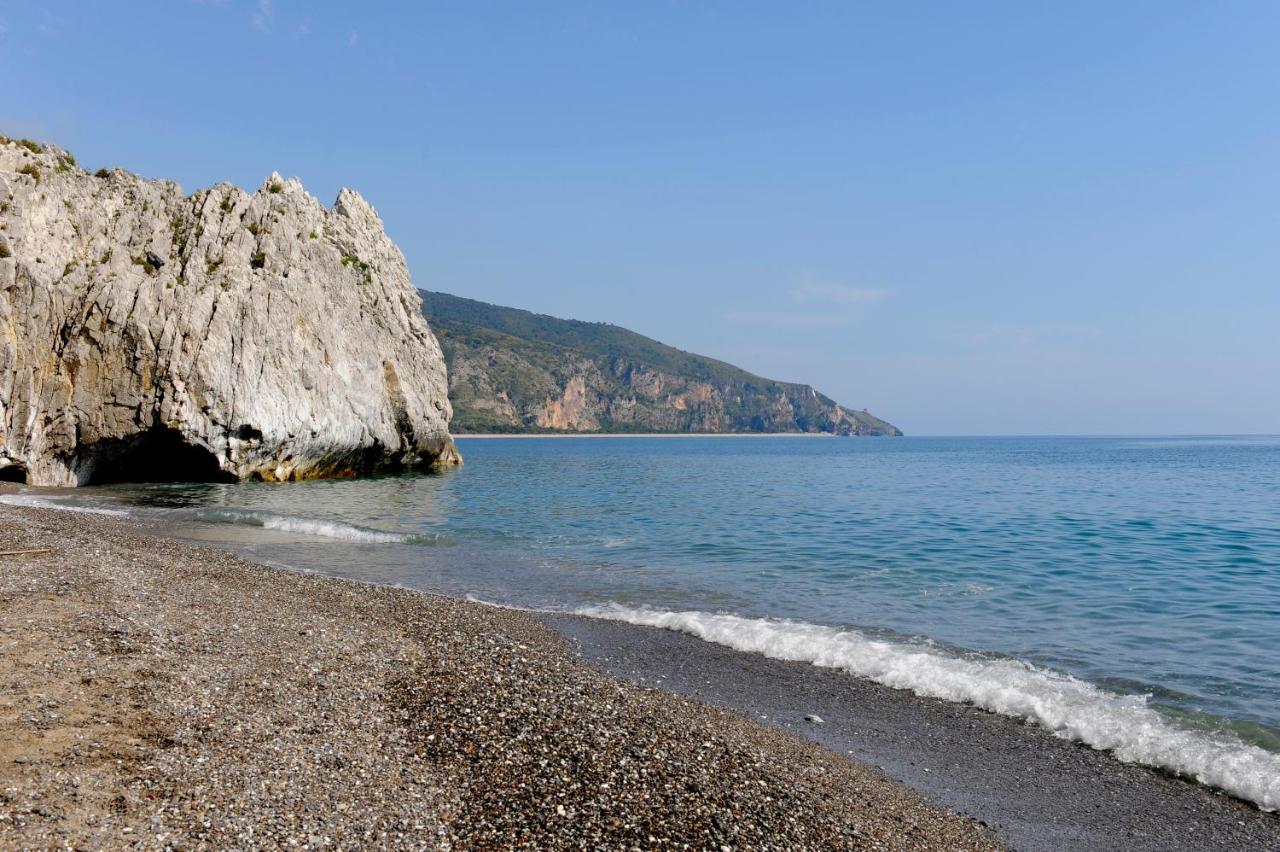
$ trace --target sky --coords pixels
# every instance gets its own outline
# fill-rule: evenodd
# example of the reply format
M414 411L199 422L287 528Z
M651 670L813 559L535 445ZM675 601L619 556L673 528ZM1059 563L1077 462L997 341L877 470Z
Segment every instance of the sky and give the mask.
M869 409L912 434L1280 434L1280 3L982 3L724 2L353 3L262 0L43 3L0 2L0 133L57 142L89 169L112 165L177 181L188 192L226 180L252 190L273 170L302 179L310 192L329 204L343 185L360 191L378 210L420 287L565 317L614 323L773 378L807 382L846 405Z

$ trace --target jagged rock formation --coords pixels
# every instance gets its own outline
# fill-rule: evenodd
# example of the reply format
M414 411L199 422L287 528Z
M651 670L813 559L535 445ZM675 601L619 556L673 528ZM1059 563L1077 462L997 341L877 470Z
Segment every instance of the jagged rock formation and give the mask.
M331 210L306 193L299 182L272 174L252 196L227 183L186 196L173 182L146 180L121 170L85 172L60 148L0 138L0 479L46 485L71 485L120 480L280 480L351 475L459 460L448 432L447 378L440 348L424 319L402 255L385 234L377 214L357 193L343 189Z
M710 432L819 432L846 435L901 435L896 427L866 412L842 407L810 386L769 380L720 361L678 350L617 326L560 319L443 294L423 292L423 309L441 341L448 365L455 428L460 432Z

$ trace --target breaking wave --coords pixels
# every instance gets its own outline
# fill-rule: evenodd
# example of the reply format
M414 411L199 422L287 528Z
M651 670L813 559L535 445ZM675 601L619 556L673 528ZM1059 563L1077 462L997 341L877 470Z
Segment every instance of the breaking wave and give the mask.
M236 524L292 533L360 543L412 543L426 541L427 537L366 528L342 522L285 516L239 510L205 509L191 513L191 519L207 522Z
M367 529L344 523L284 517L268 517L263 520L262 526L267 529L331 538L348 541L371 543L408 543L412 538L406 535Z
M1280 755L1232 737L1185 729L1147 704L1147 696L1113 694L1074 677L1012 659L949 655L932 646L871 638L855 631L799 622L751 618L694 611L676 612L612 605L578 608L577 614L686 633L706 641L782 660L799 661L837 669L922 696L972 704L985 710L1034 721L1056 735L1113 753L1117 759L1167 769L1251 801L1268 811L1280 808Z

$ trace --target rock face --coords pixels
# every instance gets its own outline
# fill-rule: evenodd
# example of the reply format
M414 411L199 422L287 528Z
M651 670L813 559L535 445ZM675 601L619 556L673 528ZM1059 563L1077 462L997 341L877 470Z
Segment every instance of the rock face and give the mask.
M344 189L328 210L294 181L272 174L252 196L227 183L186 196L173 182L146 180L120 170L86 173L62 149L0 138L0 479L43 485L72 485L125 480L281 480L351 475L460 461L447 430L451 414L443 353L422 315L402 254L385 234L378 215L358 194Z
M806 432L869 436L902 434L896 427L866 412L843 407L807 385L768 380L717 360L682 351L617 326L560 319L439 293L423 292L423 307L443 346L448 364L455 428L462 432L618 432L709 433L732 432Z

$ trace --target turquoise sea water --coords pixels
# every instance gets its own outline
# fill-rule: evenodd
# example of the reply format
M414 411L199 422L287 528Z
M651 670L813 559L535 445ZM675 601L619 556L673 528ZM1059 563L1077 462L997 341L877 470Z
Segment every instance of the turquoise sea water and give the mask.
M361 481L284 484L123 486L62 492L29 490L18 498L156 516L177 524L184 535L229 543L261 559L336 574L534 607L566 609L677 629L734 647L839 668L901 687L1024 717L1127 759L1167 766L1270 807L1280 806L1280 438L878 438L681 438L459 439L466 465L452 472Z

